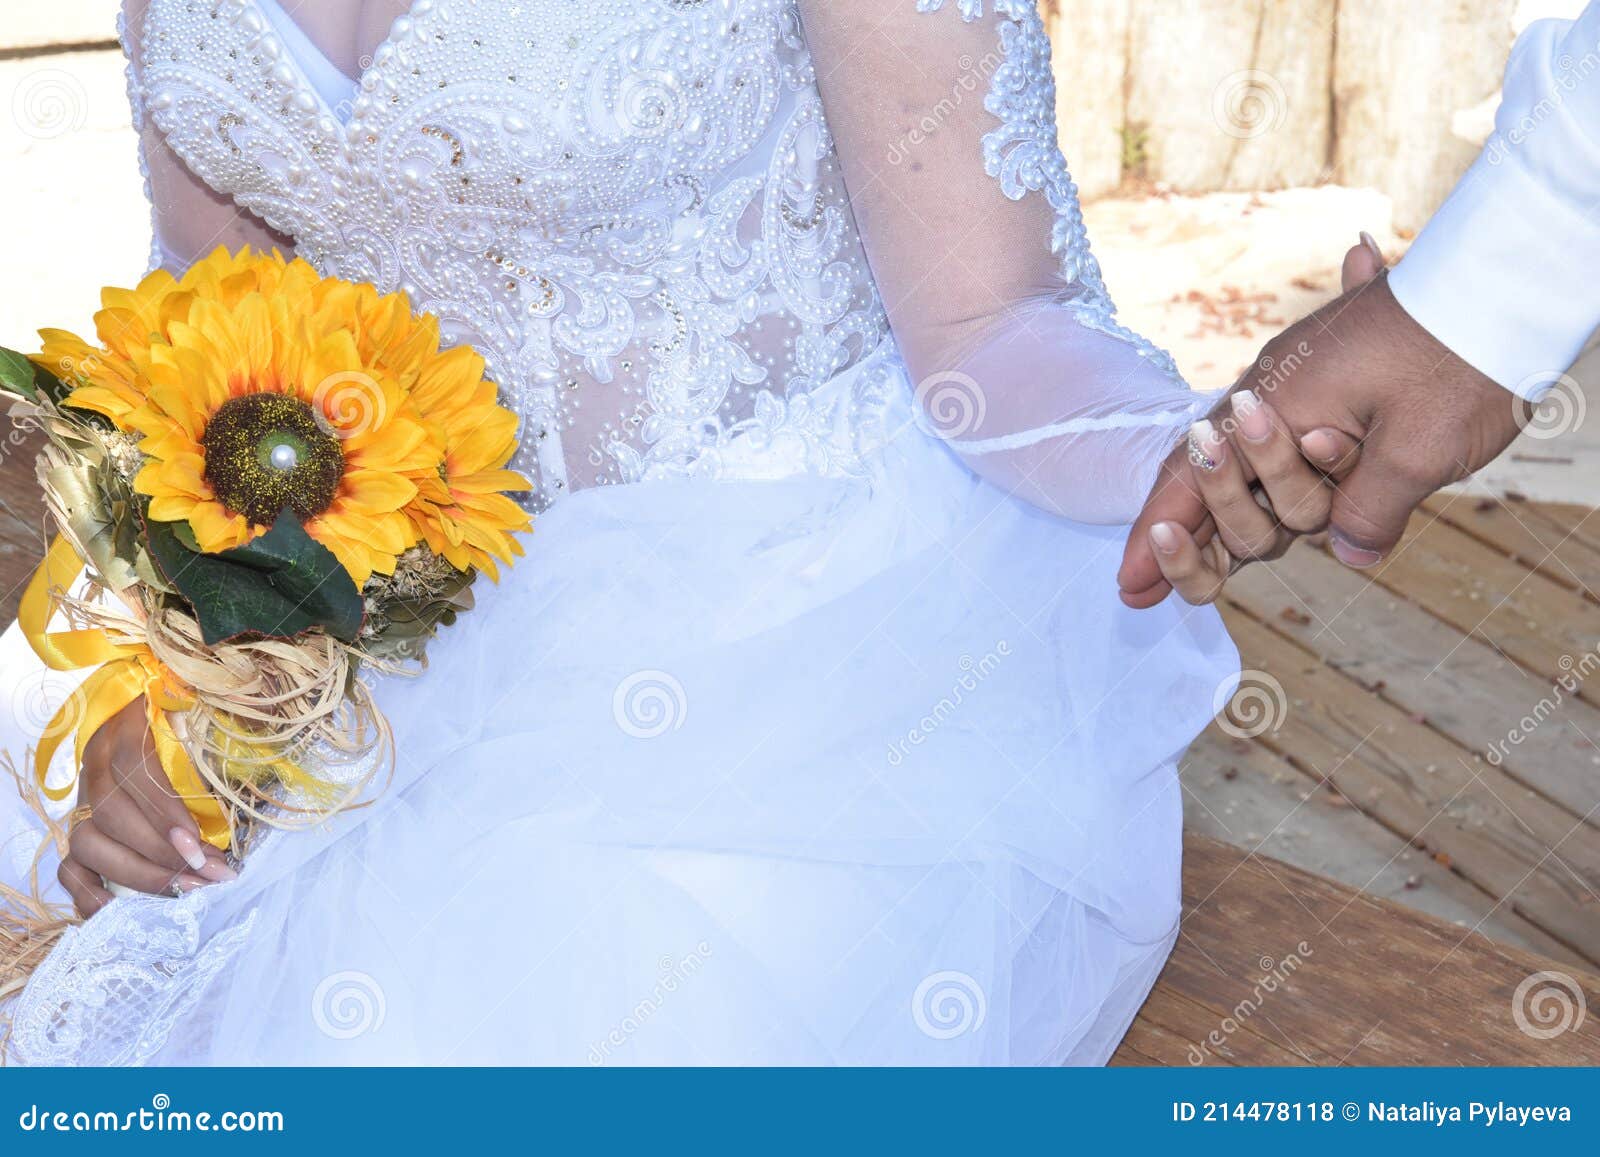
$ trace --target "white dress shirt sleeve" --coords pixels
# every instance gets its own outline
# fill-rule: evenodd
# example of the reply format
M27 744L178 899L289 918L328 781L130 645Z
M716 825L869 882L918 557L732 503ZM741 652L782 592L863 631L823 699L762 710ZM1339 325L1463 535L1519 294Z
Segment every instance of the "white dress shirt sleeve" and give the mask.
M1517 394L1536 402L1568 369L1600 322L1600 0L1593 0L1576 21L1546 20L1531 24L1513 47L1494 133L1481 155L1388 278L1395 297L1407 312L1466 362Z

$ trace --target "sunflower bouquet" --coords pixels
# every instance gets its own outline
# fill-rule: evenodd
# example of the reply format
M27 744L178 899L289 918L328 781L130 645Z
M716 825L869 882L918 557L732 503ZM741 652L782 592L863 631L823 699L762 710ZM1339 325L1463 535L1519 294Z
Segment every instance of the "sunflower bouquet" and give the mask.
M393 757L389 728L358 671L419 670L428 639L470 605L473 580L522 553L514 535L530 523L508 492L526 490L529 482L506 467L516 445L516 416L500 406L481 357L468 347L441 349L437 321L412 313L405 297L319 275L302 260L219 249L179 278L156 271L133 290L105 289L94 344L62 331L42 331L43 350L30 358L0 349L0 391L13 402L13 417L44 430L37 474L58 536L24 596L18 620L37 653L54 670L93 670L46 730L21 778L50 798L64 799L74 788L46 780L54 752L72 735L78 759L94 730L141 697L163 767L209 843L238 857L258 827L314 824L361 801Z

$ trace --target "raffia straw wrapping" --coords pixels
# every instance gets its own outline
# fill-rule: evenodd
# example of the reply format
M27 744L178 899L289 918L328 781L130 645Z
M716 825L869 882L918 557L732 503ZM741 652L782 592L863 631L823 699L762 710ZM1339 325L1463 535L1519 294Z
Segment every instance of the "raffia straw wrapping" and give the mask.
M192 617L159 603L159 594L141 586L121 592L121 598L149 597L152 609L140 614L92 583L83 593L51 592L73 627L104 630L114 644L143 645L194 694L196 707L171 718L197 769L228 812L236 853L246 846L257 826L285 829L312 827L359 804L376 778L393 774L393 734L364 681L352 677L357 660L382 673L407 674L406 668L373 662L320 631L290 640L263 639L206 646ZM52 818L31 768L32 751L22 768L0 752L0 761L48 833L35 856L28 896L0 884L0 1002L19 991L67 930L80 922L75 914L43 902L37 866L50 846L64 857L71 832ZM0 1015L0 1055L8 1028ZM297 774L285 777L282 765L291 764Z
M358 802L380 770L392 767L392 732L365 683L353 678L352 653L346 645L319 632L291 640L267 639L206 647L193 618L168 608L154 613L146 622L146 640L157 659L194 692L198 706L182 716L184 744L213 791L233 810L236 830L246 821L282 828L313 826ZM287 783L276 768L286 762L302 772ZM327 772L366 766L349 780ZM288 791L272 791L274 780Z

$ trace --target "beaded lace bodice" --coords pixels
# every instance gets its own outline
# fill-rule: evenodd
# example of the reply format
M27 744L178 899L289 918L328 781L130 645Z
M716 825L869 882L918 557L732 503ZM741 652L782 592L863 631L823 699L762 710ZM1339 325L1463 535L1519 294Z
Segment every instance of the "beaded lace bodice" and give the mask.
M282 233L322 272L407 292L418 307L439 316L448 340L475 344L525 420L523 459L546 503L568 487L717 468L734 438L796 440L818 470L850 469L872 382L863 374L854 393L814 403L817 389L879 348L887 326L855 233L794 5L777 0L598 0L588 3L421 0L398 22L344 102L332 103L308 75L305 47L270 6L249 0L152 0L138 82L148 113L190 169Z

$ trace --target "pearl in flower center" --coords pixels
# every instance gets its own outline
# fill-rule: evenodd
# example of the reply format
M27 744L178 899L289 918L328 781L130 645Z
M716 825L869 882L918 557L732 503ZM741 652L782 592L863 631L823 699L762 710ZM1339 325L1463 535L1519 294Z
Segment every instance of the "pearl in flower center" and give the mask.
M259 392L231 397L210 414L200 441L205 461L203 476L228 511L245 516L256 526L270 526L287 506L304 522L326 511L336 497L345 469L341 443L319 423L320 415L300 398L274 392Z

